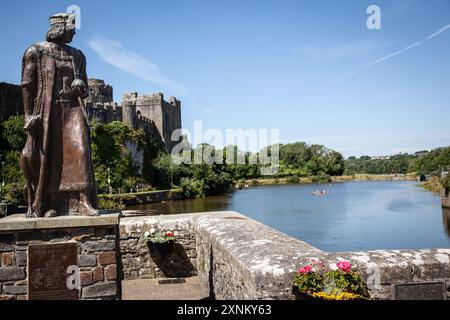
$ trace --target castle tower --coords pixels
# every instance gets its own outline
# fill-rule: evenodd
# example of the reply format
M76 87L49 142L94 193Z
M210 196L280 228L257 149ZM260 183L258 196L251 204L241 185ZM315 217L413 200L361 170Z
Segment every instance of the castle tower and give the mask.
M126 99L124 95L124 99L122 103L122 121L125 122L130 129L136 129L136 120L137 116L136 111L135 101L134 101L130 99Z
M170 151L179 141L171 141L171 136L174 130L181 129L181 103L174 97L170 97L168 102L164 100L164 97L162 93L155 93L153 94L140 96L136 93L133 93L124 95L122 107L125 108L125 105L132 103L135 107L136 116L145 118L151 120L154 124L167 151ZM121 110L125 115L125 109Z
M88 84L90 91L88 99L87 97L87 102L90 103L112 103L113 101L113 89L111 85L109 85L105 84L104 80L92 78L88 79Z

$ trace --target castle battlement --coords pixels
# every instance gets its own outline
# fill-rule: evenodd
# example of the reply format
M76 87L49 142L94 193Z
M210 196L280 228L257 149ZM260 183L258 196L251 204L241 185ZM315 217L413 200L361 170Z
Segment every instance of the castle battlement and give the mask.
M142 129L154 137L161 141L167 150L171 150L176 143L171 141L172 132L177 129L181 129L181 102L172 96L165 102L163 93L157 93L145 94L141 96L136 92L131 92L124 94L120 105L112 101L112 87L99 79L89 79L89 84L91 93L87 101L88 117L95 118L102 122L123 121L132 129Z

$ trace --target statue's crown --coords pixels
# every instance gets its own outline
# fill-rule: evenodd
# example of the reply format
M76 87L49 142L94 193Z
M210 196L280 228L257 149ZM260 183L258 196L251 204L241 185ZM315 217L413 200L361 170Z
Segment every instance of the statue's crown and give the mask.
M74 25L76 16L75 14L61 13L59 13L54 15L49 18L50 24L51 25L61 23L63 23L67 25Z

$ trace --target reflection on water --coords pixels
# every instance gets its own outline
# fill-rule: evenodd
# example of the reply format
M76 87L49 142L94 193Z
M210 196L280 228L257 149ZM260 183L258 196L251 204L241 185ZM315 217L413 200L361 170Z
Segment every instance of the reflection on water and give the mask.
M274 228L324 250L334 252L352 250L439 248L450 248L450 216L449 209L441 210L439 196L423 190L413 182L347 182L322 185L286 185L264 186L241 190L225 196L209 197L205 199L178 201L129 207L132 209L142 209L155 210L157 214L167 214L227 210L237 211ZM327 195L318 197L311 194L318 189L326 189ZM444 224L441 220L444 215Z
M204 199L183 200L175 201L170 201L159 203L139 205L127 206L126 209L148 210L157 215L164 214L194 213L196 212L221 211L228 210L229 202L229 196L214 196L212 197L208 197Z

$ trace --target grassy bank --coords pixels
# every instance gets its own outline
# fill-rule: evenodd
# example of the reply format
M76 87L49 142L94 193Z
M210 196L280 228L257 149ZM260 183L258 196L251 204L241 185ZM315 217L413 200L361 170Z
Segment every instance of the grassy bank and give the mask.
M423 182L419 185L424 188L432 192L436 193L440 193L442 189L442 185L438 178L436 177L432 177L427 181Z

